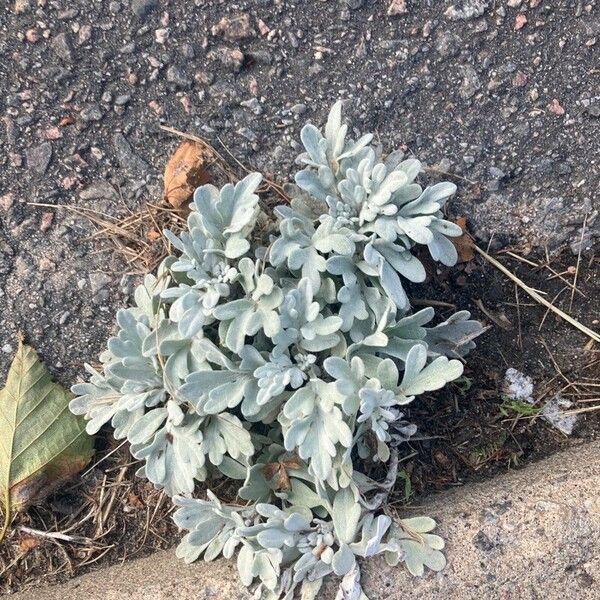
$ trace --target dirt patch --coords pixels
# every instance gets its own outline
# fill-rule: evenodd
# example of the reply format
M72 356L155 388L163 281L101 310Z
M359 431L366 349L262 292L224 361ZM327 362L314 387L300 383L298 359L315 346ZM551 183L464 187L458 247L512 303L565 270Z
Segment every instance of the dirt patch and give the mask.
M478 319L492 326L477 342L477 347L467 358L464 381L461 385L453 384L434 396L415 404L410 416L420 423L421 434L432 438L415 445L416 457L406 462L405 469L410 474L415 494L420 495L488 477L546 456L580 439L594 440L600 432L600 405L600 356L598 347L578 331L535 302L501 273L478 257L474 262L446 272L429 284L429 298L469 309ZM578 259L565 252L551 261L542 252L515 259L506 253L496 256L515 274L533 288L546 292L545 297L582 322L596 328L600 311L598 258L594 255L583 258L580 262L577 290L571 306L573 271ZM577 415L578 422L570 438L544 420L539 409L557 394L574 404L566 411ZM511 401L505 394L505 373L508 368L515 368L533 379L533 410L525 403ZM437 308L441 316L453 310ZM534 267L522 259L541 266ZM492 322L489 314L502 326Z

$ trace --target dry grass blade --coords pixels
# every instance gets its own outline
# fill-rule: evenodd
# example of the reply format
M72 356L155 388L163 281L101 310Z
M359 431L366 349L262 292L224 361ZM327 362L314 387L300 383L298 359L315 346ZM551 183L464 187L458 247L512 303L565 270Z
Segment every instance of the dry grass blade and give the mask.
M467 178L454 173L433 167L424 167L424 171L434 173L440 175L451 177L468 183L473 186L477 185L478 182L473 181Z
M594 406L575 409L562 412L562 415L575 415L584 413L593 412L600 410L600 404Z
M72 536L68 535L63 532L54 532L42 531L23 526L19 526L18 530L23 533L38 537L55 540L78 544L89 545L93 543L91 539L78 536Z
M487 261L503 273L535 300L539 303L547 308L596 342L600 343L600 335L555 306L550 302L544 298L535 290L530 287L503 265L479 247L475 245L475 250Z
M581 237L579 245L576 267L573 283L573 287L570 299L569 310L573 310L572 309L573 302L579 274L579 270L581 258L581 255L587 222L587 215L586 213L583 223L581 233Z
M553 298L550 303L554 305L554 304L558 299L561 295L562 293L568 289L567 287L563 287ZM551 310L547 309L538 327L538 331L542 331L541 330L548 315L550 311Z
M509 319L502 313L497 313L495 314L490 310L485 307L483 303L480 299L476 299L475 303L482 312L492 321L498 326L503 329L509 331L513 329L513 326Z
M411 299L411 304L418 306L427 306L447 308L451 309L456 310L456 304L438 300L425 298L420 299Z
M272 191L275 193L288 203L290 203L290 197L284 192L283 187L265 176L263 176L263 189L259 188L258 192L268 191ZM227 154L244 172L248 174L252 172L252 170L244 165L237 159L220 138L217 138Z
M109 215L84 207L30 202L32 206L57 209L63 209L87 219L97 227L91 239L101 237L107 238L122 256L126 264L132 267L128 274L144 275L154 270L165 256L169 254L169 248L162 234L163 229L170 229L178 233L185 225L185 220L181 213L169 206L148 203L139 211L120 218Z
M67 210L84 217L103 228L103 231L98 233L112 232L127 239L134 240L138 239L123 225L128 225L132 217L128 217L124 221L120 222L114 217L86 208L80 208L67 205L30 202L28 204L32 206L57 209L58 208ZM106 219L112 219L111 221Z
M584 297L587 297L581 290L577 289L575 285L562 276L570 272L566 271L563 273L559 273L549 265L550 259L546 247L546 264L539 264L533 261L527 259L509 250L499 252L531 266L536 269L546 269L554 275L549 276L548 280L559 278L568 286L573 290L573 293L577 293Z

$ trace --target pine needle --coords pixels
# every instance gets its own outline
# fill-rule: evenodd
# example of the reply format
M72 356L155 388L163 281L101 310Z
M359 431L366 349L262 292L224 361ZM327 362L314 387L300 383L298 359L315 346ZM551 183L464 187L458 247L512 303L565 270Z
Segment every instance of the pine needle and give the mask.
M522 289L536 301L550 310L577 329L596 342L600 344L600 335L555 306L550 302L544 298L536 291L529 286L498 261L476 245L474 245L475 250L486 260L493 265Z

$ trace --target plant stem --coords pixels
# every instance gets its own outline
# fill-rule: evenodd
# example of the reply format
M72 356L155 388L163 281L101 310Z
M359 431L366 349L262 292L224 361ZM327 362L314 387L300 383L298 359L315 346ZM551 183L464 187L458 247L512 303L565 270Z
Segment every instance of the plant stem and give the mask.
M1 529L0 530L0 544L4 540L11 520L10 491L7 489L4 496L4 521Z
M359 499L360 502L365 509L373 512L380 509L387 499L395 484L398 475L399 455L397 447L392 446L389 461L388 472L384 481L380 486L383 490L377 493L370 502L363 499Z

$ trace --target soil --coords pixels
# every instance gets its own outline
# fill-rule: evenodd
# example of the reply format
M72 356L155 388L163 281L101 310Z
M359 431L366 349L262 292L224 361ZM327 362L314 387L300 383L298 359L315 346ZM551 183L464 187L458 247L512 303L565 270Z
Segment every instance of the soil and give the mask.
M0 305L4 320L0 336L0 373L6 372L19 329L42 356L58 381L69 387L82 373L82 363L94 361L111 333L115 311L129 301L139 273L150 267L161 252L161 242L147 240L148 223L138 232L147 246L145 260L128 263L121 247L74 209L90 209L107 221L144 213L148 202L160 202L162 167L179 141L159 127L164 124L206 138L223 153L272 176L280 184L291 178L302 124L309 120L321 124L334 100L345 97L349 119L358 131L374 131L386 151L399 147L423 160L431 175L443 172L460 186L450 216L464 215L479 245L494 253L511 248L516 256L493 254L516 274L564 310L597 331L600 312L599 261L591 245L600 232L597 202L600 110L597 36L600 32L597 1L408 1L406 14L387 16L388 1L169 1L13 0L0 17L0 111L5 126L0 151ZM463 383L423 400L409 412L424 439L408 446L395 499L398 503L534 461L574 442L598 436L600 412L583 412L570 438L502 396L505 369L515 367L534 379L536 407L560 391L578 410L593 406L600 374L598 350L582 334L538 305L479 255L453 271L430 268L430 282L413 290L414 299L452 304L491 325L469 357ZM173 545L178 538L165 497L134 475L136 468L126 450L100 435L95 467L72 486L16 518L11 538L0 549L0 594L16 591ZM249 30L236 33L233 23L212 30L222 19L249 14ZM22 527L71 536L70 542L25 532ZM440 318L455 310L436 305ZM577 293L570 293L577 272Z
M492 327L477 340L477 347L467 358L465 371L470 387L465 391L454 385L419 404L411 416L432 439L415 445L416 457L405 464L416 494L425 494L487 477L544 457L580 439L591 440L600 435L600 411L580 413L573 435L567 436L537 415L528 414L527 406L512 405L506 393L505 375L507 368L515 368L533 379L535 407L539 407L557 394L573 402L572 411L597 404L600 367L598 348L577 330L538 304L495 268L478 257L474 261L445 272L431 281L428 298L451 303L471 311L474 316ZM519 260L506 254L497 256L513 273L535 289L544 290L555 305L584 322L597 324L600 313L600 298L597 292L600 286L599 259L593 255L581 261L577 288L583 294L577 294L571 306L571 288L546 267L567 277L578 261L565 252L549 265L542 254L534 253ZM547 266L535 268L523 260ZM502 326L490 321L490 313ZM436 311L443 316L444 309Z

